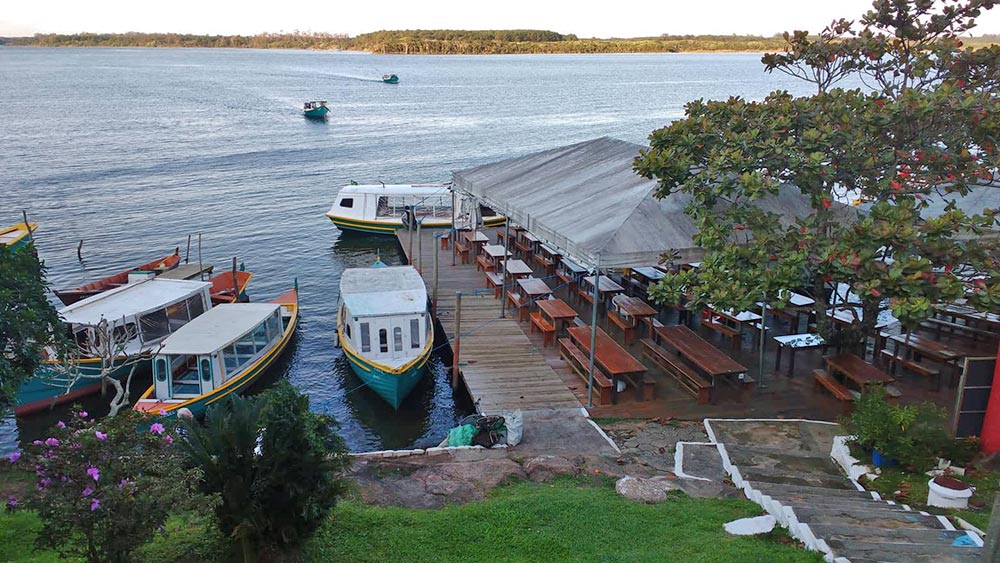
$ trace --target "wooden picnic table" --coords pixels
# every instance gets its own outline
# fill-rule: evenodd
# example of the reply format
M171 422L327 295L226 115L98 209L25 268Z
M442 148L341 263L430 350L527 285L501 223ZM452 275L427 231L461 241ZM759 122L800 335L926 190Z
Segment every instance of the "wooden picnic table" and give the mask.
M605 275L601 275L598 290L601 295L624 293L624 288L615 282L609 277ZM593 287L595 276L591 275L592 276L586 276L582 278L592 289Z
M484 253L495 263L496 260L502 258L506 255L508 257L512 255L504 246L500 245L485 245L483 248Z
M530 266L529 266L521 260L517 259L507 259L506 264L501 260L498 261L501 268L505 268L505 273L515 279L531 275L533 272Z
M556 275L561 282L567 286L570 296L578 284L579 280L583 277L587 270L581 266L567 259L562 259L557 269Z
M847 353L843 353L825 357L827 367L831 374L839 372L859 386L863 392L867 385L891 383L894 379L890 375L868 363L863 359L853 354Z
M790 350L789 355L789 363L787 373L789 377L793 375L795 362L795 355L796 351L802 349L821 348L826 348L828 345L823 337L818 334L812 333L803 333L772 337L779 345L776 357L775 372L780 371L783 349L787 348Z
M617 314L623 325L633 328L637 328L640 323L646 323L649 327L649 334L652 335L652 319L658 311L641 299L634 297L619 295L612 299L613 308L619 313L609 309L609 316ZM628 340L628 334L626 331L626 344Z
M550 295L552 291L545 281L537 278L528 277L528 278L517 279L517 284L525 295L529 298L534 300Z
M632 356L604 331L597 326L595 340L595 361L605 373L613 379L612 399L614 403L617 399L617 380L625 378L633 378L639 400L643 399L643 378L647 368L638 360ZM591 337L591 326L575 326L567 329L570 337L585 354L590 355Z
M535 303L542 315L556 327L557 333L561 332L577 315L576 311L566 303L560 299L541 299Z
M950 317L953 321L956 319L962 319L968 324L972 326L978 325L985 328L995 330L1000 330L1000 316L994 313L982 312L970 307L953 304L936 306L936 314Z
M746 374L747 368L719 350L709 342L684 325L655 327L655 340L665 342L693 365L711 378L713 387L716 387L716 378L742 374Z

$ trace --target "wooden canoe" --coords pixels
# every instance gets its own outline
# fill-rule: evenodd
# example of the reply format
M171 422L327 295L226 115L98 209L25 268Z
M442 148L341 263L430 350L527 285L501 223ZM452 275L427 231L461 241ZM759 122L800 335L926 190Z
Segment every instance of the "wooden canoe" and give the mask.
M211 277L210 297L213 305L224 303L234 303L238 301L240 297L244 292L249 282L252 277L252 273L239 270L234 272L230 270ZM236 290L234 292L234 275L235 281Z
M177 266L180 262L179 249L176 249L174 253L142 265L118 273L100 280L71 289L59 290L54 290L55 295L67 306L86 298L128 283L129 273L135 271L153 271L158 274L169 270Z

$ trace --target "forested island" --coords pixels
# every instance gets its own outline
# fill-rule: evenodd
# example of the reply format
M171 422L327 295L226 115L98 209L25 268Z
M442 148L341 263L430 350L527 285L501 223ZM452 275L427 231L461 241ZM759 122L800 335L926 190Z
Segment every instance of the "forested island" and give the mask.
M84 33L63 35L57 34L38 34L34 36L0 39L0 44L28 46L61 47L73 46L98 47L176 47L339 50L364 51L381 54L518 54L563 53L640 53L714 51L763 51L780 49L785 43L780 36L768 37L744 35L693 35L611 39L579 38L575 35L543 30L397 30L373 32L355 36L321 33L267 33L249 36L197 35L169 33L132 33L112 34Z

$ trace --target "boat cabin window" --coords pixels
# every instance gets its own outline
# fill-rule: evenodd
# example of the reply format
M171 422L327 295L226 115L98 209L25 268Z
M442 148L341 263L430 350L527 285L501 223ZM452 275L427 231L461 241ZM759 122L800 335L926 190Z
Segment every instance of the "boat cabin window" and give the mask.
M203 358L200 362L200 368L202 380L209 383L212 379L212 375L211 361L207 358Z
M410 332L411 348L416 349L420 348L420 335L419 326L420 324L419 319L410 319Z
M282 334L283 330L280 313L276 312L272 317L268 318L267 323L267 328L269 340L272 340L278 337Z
M259 357L277 337L277 333L271 334L274 315L259 324L251 331L233 343L223 349L222 353L225 370L224 380L228 379L232 374Z
M170 334L170 328L167 316L166 310L160 309L141 316L139 320L143 341L148 342L158 340L163 338Z
M340 202L340 207L348 208L352 208L353 206L353 198L343 198Z
M351 337L351 332L350 323L344 323L344 332L347 338L350 339Z
M379 329L380 353L386 353L389 351L388 346L387 329Z
M131 322L125 323L127 324L115 326L112 331L112 338L115 343L121 343L128 342L138 337L139 333L135 323Z
M362 352L371 352L370 325L369 323L359 323L360 330L361 348Z
M195 295L185 300L169 305L163 309L156 310L139 317L139 327L143 342L151 342L164 338L204 312L205 308L202 295Z
M403 351L403 343L402 330L399 326L393 328L393 333L394 351L399 352Z

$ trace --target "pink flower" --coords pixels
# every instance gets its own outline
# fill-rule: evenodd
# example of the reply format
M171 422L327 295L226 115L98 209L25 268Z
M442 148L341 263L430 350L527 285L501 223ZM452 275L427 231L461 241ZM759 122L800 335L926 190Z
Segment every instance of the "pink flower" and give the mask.
M168 434L166 435L165 435L163 439L168 445L173 443L174 440L172 436Z
M18 461L21 457L21 453L19 452L12 452L8 457L8 459L10 463L14 463Z
M95 498L91 501L90 510L91 512L95 511L100 507L100 503L99 499Z
M65 428L66 426L66 424L62 421L58 421L57 423L57 427L60 428Z
M160 408L162 409L159 409L158 414L161 416L166 416L167 414L166 410L164 408Z
M157 435L162 435L165 430L163 424L159 423L153 423L150 428L150 432Z
M8 498L7 506L9 509L13 509L17 507L18 502L15 496L11 495Z
M98 439L103 441L107 439L107 434L99 431L95 431L95 435Z
M86 411L82 411L77 415L81 418L86 418L89 416L87 412Z
M36 485L36 489L39 491L46 489L51 483L51 479L47 478L41 478Z
M82 492L82 497L89 497L95 491L89 486L87 486Z
M55 438L51 437L46 439L44 443L49 446L52 447L56 447L60 445L60 441Z
M31 443L35 446L39 446L42 445L42 442L39 440L35 440Z
M87 474L92 477L95 482L99 480L99 476L100 476L98 468L91 466L86 471Z

